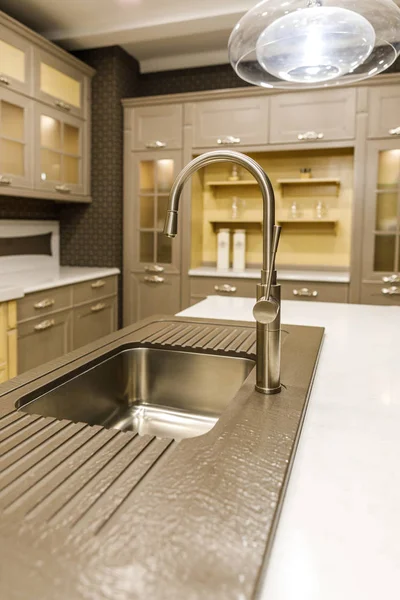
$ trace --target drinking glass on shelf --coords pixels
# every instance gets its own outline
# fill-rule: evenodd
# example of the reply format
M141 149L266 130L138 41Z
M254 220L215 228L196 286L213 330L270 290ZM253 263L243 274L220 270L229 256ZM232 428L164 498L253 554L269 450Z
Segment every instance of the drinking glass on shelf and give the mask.
M327 215L327 208L324 202L320 201L318 201L315 207L315 218L318 219L322 219L326 217Z
M241 218L242 214L242 210L244 206L245 203L244 199L234 196L233 198L232 196L231 217L232 221L233 220Z
M297 219L301 218L302 214L302 212L301 208L297 202L295 201L293 201L291 205L289 213L289 217L292 219Z

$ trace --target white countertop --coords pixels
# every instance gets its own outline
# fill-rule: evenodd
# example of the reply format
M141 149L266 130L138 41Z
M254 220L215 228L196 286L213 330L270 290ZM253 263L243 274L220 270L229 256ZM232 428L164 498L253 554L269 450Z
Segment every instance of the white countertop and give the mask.
M23 297L25 294L34 292L72 284L90 280L120 274L119 268L76 267L67 267L61 267L57 275L52 274L47 277L42 273L28 273L14 274L11 281L10 275L0 275L0 301L6 301Z
M284 301L282 305L282 323L291 324L325 326L326 334L305 420L260 600L393 600L400 597L400 478L399 471L400 449L400 371L397 351L400 328L400 308L312 302ZM212 296L178 314L184 316L241 320L252 320L253 299Z
M278 279L282 281L300 281L319 282L342 283L348 283L350 280L350 273L347 271L338 271L300 270L278 269ZM234 271L233 269L221 270L217 270L216 267L198 267L189 270L189 276L208 277L220 277L254 279L260 279L260 268L254 269L246 269L242 271Z

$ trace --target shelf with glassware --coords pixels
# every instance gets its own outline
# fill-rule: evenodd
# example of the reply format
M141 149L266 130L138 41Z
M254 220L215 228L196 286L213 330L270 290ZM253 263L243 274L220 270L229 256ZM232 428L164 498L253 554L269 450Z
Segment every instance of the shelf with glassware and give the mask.
M250 155L258 161L270 178L276 194L276 220L283 228L278 260L280 267L286 265L304 267L312 266L349 268L350 260L352 199L353 193L353 149L327 149L303 151L261 152ZM246 264L249 269L262 262L262 198L255 180L250 180L248 173L239 167L232 168L231 163L218 163L210 166L194 176L192 188L192 230L191 267L210 266L217 263L217 234L222 229L228 229L231 234L231 264L233 260L232 243L234 230L243 229L246 233Z

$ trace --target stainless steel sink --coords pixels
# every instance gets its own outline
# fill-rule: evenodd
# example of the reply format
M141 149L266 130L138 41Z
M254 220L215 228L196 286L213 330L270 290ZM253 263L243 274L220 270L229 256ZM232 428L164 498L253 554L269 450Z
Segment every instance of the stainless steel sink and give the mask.
M16 407L25 412L97 425L161 437L179 439L201 435L210 430L253 368L255 363L250 359L182 351L164 350L145 347L138 347L118 351L110 357L87 365L83 371L72 371L66 380L56 380L50 389L41 389L32 395L21 398Z

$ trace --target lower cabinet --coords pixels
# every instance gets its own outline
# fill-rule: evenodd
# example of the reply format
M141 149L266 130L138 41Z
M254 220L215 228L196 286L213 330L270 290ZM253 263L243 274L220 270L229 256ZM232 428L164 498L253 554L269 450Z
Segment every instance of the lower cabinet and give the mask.
M125 281L124 312L124 326L129 324L156 314L173 315L180 311L180 274L151 274L143 273L129 273L129 281Z
M8 301L0 304L0 384L16 376L17 374L17 364L16 321L16 301Z
M348 303L349 289L348 284L344 283L312 282L306 281L281 281L281 299L286 300L317 301L321 302Z
M390 282L386 283L363 283L361 294L361 304L368 304L390 306L400 306L400 284L395 282Z
M103 337L113 332L117 329L117 296L104 299L85 305L73 309L73 332L72 336L73 344L73 349L76 349Z
M66 353L71 349L72 335L72 315L70 310L67 310L42 317L18 324L18 372L21 373L55 359L60 357Z

